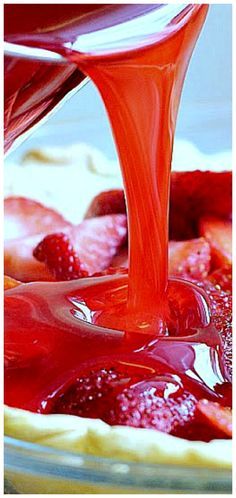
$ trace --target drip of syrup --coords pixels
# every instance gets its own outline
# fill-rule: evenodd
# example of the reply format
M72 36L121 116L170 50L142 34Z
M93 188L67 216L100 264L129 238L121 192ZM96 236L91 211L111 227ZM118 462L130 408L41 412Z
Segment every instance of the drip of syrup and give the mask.
M67 283L29 284L6 292L6 403L39 412L47 410L48 399L73 377L96 365L120 363L142 369L145 378L145 371L152 369L154 377L163 374L163 369L171 375L176 375L199 397L209 397L224 403L224 384L227 380L221 360L221 347L218 335L211 325L206 297L192 284L168 279L167 251L168 247L168 214L170 169L174 131L182 85L190 57L207 12L207 5L196 5L172 7L161 5L143 15L141 36L139 18L102 29L89 34L75 34L79 23L73 22L65 29L61 27L51 36L50 31L30 35L20 34L17 40L27 45L53 50L77 65L79 69L93 80L100 92L108 112L119 154L124 181L128 213L129 237L129 274L93 278Z

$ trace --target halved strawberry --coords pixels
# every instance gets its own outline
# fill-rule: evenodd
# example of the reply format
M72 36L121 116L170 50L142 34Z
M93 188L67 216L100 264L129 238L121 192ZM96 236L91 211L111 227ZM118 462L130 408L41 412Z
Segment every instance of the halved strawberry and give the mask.
M198 227L198 222L201 217L206 215L219 217L230 219L232 211L232 172L193 171L187 172L173 172L171 176L170 197L170 238L174 240L189 239L194 238L199 236Z
M199 237L198 226L198 219L204 215L210 215L222 217L230 219L232 211L232 173L228 171L222 172L200 171L172 172L171 176L170 201L170 239L175 240L183 240ZM94 198L90 205L86 214L86 217L98 216L107 214L126 213L125 199L123 190L110 190L112 191L103 192Z
M165 396L162 389L155 388L155 383L150 382L150 387L146 381L142 391L137 393L137 386L133 386L124 390L116 397L113 408L108 416L106 421L112 425L126 425L135 427L150 428L158 430L162 432L178 435L178 429L183 430L183 427L187 427L193 422L196 403L196 398L188 392L183 390L180 395Z
M130 376L112 367L110 368L101 368L97 370L93 370L87 374L81 376L74 380L74 382L62 391L57 397L51 407L49 403L49 410L54 413L63 413L94 418L101 418L105 420L107 412L112 408L114 397L122 390L123 386L128 384L130 381Z
M209 280L216 286L222 290L226 292L232 293L232 265L228 265L217 269L208 276L208 280Z
M24 237L19 239L7 240L4 245L4 271L13 278L23 282L38 281L49 281L53 280L52 275L44 264L36 260L33 256L33 250L34 248L46 234L37 234L30 237Z
M175 276L179 276L183 278L193 278L201 280L206 277L209 271L210 267L210 248L208 242L203 238L184 241L178 241L180 242L171 241L169 244L169 274Z
M63 233L54 233L46 236L36 247L33 252L33 256L39 261L45 264L56 280L69 280L81 278L88 276L88 272L84 270L81 262L70 241L69 237Z
M219 405L218 403L210 401L206 399L203 399L197 402L196 412L198 416L200 415L202 422L208 425L219 432L219 437L227 437L232 438L232 413L231 409Z
M121 250L116 254L112 260L111 265L112 268L128 268L128 248L126 247L122 248L121 249Z
M126 213L126 207L125 202L124 191L120 189L115 190L103 191L94 198L89 206L84 218L89 218L93 217L102 216L110 214L122 214Z
M209 279L204 280L206 281L200 282L194 282L205 291L208 296L211 314L212 321L219 332L222 339L223 345L223 354L224 362L228 372L229 378L232 378L232 295L220 289L217 284L215 286Z
M32 251L35 246L42 238L46 234L57 229L64 229L72 226L71 223L67 222L61 215L52 209L42 205L38 202L22 197L7 197L4 202L4 221L5 232L4 255L4 272L11 277L24 282L28 282L34 280L52 280L52 276L45 266L34 259L32 255Z
M199 226L199 231L201 235L205 237L208 241L211 247L212 259L212 263L215 268L223 266L232 264L232 222L228 220L224 220L219 218L211 217L207 216L200 219Z
M171 376L155 375L152 379L150 375L143 381L143 372L139 372L140 368L135 370L135 366L122 368L116 367L93 370L86 375L81 375L70 385L59 393L54 402L49 401L49 410L53 413L65 413L84 417L99 418L112 425L127 425L136 427L151 428L170 433L177 433L179 429L189 425L194 417L196 398L186 390L173 379L171 384ZM166 394L171 385L173 390L172 394Z
M125 242L127 235L127 224L125 215L109 215L101 217L92 218L81 223L81 224L63 232L67 237L66 243L58 244L58 234L50 234L50 240L47 236L34 250L34 256L40 261L44 261L49 270L56 278L61 280L73 278L76 278L76 271L79 275L81 270L89 275L99 272L107 268L117 251Z
M169 246L169 274L173 276L179 276L183 278L197 279L201 280L207 276L210 268L210 247L208 242L203 238L199 238L186 241L170 241ZM128 252L127 248L122 248L112 261L112 267L128 267Z
M52 209L47 207L36 201L22 197L9 197L4 200L4 240L16 239L40 233L48 233L58 227L62 227L69 224L60 214Z

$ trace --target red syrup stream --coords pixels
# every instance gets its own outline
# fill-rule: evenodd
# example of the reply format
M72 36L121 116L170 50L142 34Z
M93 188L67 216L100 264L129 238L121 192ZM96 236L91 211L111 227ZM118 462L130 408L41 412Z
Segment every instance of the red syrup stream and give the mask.
M134 372L150 382L162 379L175 390L187 389L198 398L205 397L227 404L227 378L221 358L221 341L210 321L207 301L203 293L191 283L168 279L167 251L168 241L168 213L170 168L176 116L184 77L190 57L207 12L207 5L187 7L161 30L141 37L120 47L117 40L112 50L103 40L103 31L98 38L92 35L55 46L55 40L34 41L35 45L55 50L77 64L80 69L94 81L102 96L110 119L121 163L124 180L128 212L129 236L129 275L120 274L64 283L34 283L20 286L6 292L5 317L5 345L6 375L5 400L7 404L40 412L50 412L57 395L77 379L93 370L114 367L126 372L132 378ZM95 44L96 52L88 49L87 43Z

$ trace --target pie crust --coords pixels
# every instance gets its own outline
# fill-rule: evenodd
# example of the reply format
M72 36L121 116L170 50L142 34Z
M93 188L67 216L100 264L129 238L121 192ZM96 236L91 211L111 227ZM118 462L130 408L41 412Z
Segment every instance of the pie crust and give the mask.
M232 440L214 440L210 442L190 441L151 429L146 429L123 426L111 426L98 419L81 418L76 416L55 414L44 415L5 406L5 435L26 441L67 451L123 460L128 461L161 464L170 464L193 467L194 466L226 469L231 467L232 457Z

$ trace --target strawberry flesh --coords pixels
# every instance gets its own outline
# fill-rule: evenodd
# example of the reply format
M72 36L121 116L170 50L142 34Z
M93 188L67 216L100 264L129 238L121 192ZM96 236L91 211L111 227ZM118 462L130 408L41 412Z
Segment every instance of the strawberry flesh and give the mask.
M200 219L199 226L200 235L204 236L209 243L211 248L212 259L213 267L217 268L223 266L232 264L232 222L228 220L225 220L213 217L205 217Z
M227 265L227 266L217 269L208 276L208 280L212 282L217 288L224 291L225 292L232 293L232 265Z
M35 248L33 252L34 257L39 261L44 262L47 268L57 280L68 280L94 274L103 270L108 267L113 257L126 240L127 234L127 224L125 215L108 215L83 221L80 225L73 227L60 235L60 245L58 234L51 234L41 241Z
M81 417L98 418L111 425L120 425L157 430L191 440L209 441L216 438L230 437L232 420L230 408L221 407L218 403L207 401L202 399L198 400L182 383L177 377L170 374L163 374L162 368L155 375L145 374L133 366L114 365L107 368L96 368L79 375L58 390L54 397L50 397L44 408L45 413L55 413L68 414Z
M172 276L177 276L188 279L187 278L200 280L204 279L208 274L210 267L210 247L208 242L203 238L194 239L186 241L169 241L169 274ZM128 252L126 248L122 248L112 261L112 267L128 267Z
M62 230L72 226L61 215L52 209L42 205L38 202L22 197L7 197L4 202L4 225L5 229L4 258L4 270L6 274L15 279L25 282L36 280L52 281L52 276L44 264L40 263L33 258L32 251L39 241L48 233L57 229Z
M232 438L232 411L228 408L222 406L215 402L210 401L205 399L201 399L203 400L198 401L196 409L197 410L197 414L202 421L204 423L208 425L212 428L219 432L219 437L227 437Z
M218 285L214 285L209 279L204 280L206 281L200 282L195 281L196 285L197 285L205 291L208 297L211 315L211 319L219 333L221 337L223 345L223 358L228 374L230 381L232 378L232 295L220 289Z
M65 413L84 417L99 418L112 425L126 425L135 427L152 428L164 432L178 434L178 428L182 428L192 423L197 402L195 397L183 388L172 383L177 392L170 395L166 394L170 382L167 376L163 376L142 380L142 376L137 372L127 372L113 367L108 369L104 368L98 370L94 370L88 374L77 378L68 388L58 395L50 409L50 413Z
M85 218L89 218L93 217L102 216L110 214L126 214L126 207L125 202L124 191L120 189L115 190L103 191L96 196L92 201L85 215Z
M170 239L175 240L181 240L194 238L199 236L198 225L199 219L205 215L230 219L232 212L232 172L222 172L200 171L199 170L186 172L173 172L171 176L170 195L170 217L169 221L170 229Z
M33 250L34 248L46 234L37 234L28 237L24 237L20 239L7 240L4 245L4 267L5 273L9 275L13 278L23 282L40 281L52 281L53 277L46 265L36 260L33 256Z
M99 370L91 371L88 375L84 375L78 378L63 392L57 397L56 401L50 411L54 413L62 413L75 415L85 417L106 419L106 414L111 407L116 393L122 388L122 386L130 381L129 377L113 368L103 368Z
M230 219L232 212L232 173L227 171L223 172L201 171L196 170L187 172L172 172L171 176L170 193L170 215L169 219L170 233L170 239L175 240L184 240L199 237L198 222L201 216L210 215ZM85 217L101 216L106 214L126 213L125 199L123 190L111 190L106 192L102 192L94 198L90 205Z
M185 241L181 241L177 242L173 241L170 241L169 246L169 271L170 275L175 276L179 276L183 278L194 278L200 280L206 277L209 271L210 267L210 248L208 242L203 238L202 238Z
M25 237L40 233L49 233L57 227L62 227L69 223L60 214L52 209L47 207L36 201L22 197L7 197L4 202L4 236L5 240L16 239Z
M124 390L116 399L107 421L112 425L125 425L135 427L148 428L152 428L163 432L177 435L179 427L187 426L193 422L196 403L196 398L186 390L178 396L170 396L166 398L163 395L163 391L158 389L151 383L149 389L146 385L144 390L139 393L136 392L136 387L132 387Z
M88 274L83 268L78 256L74 250L69 238L63 233L48 234L36 247L33 252L34 257L39 261L45 263L49 270L53 275L56 280L71 280L86 277Z

